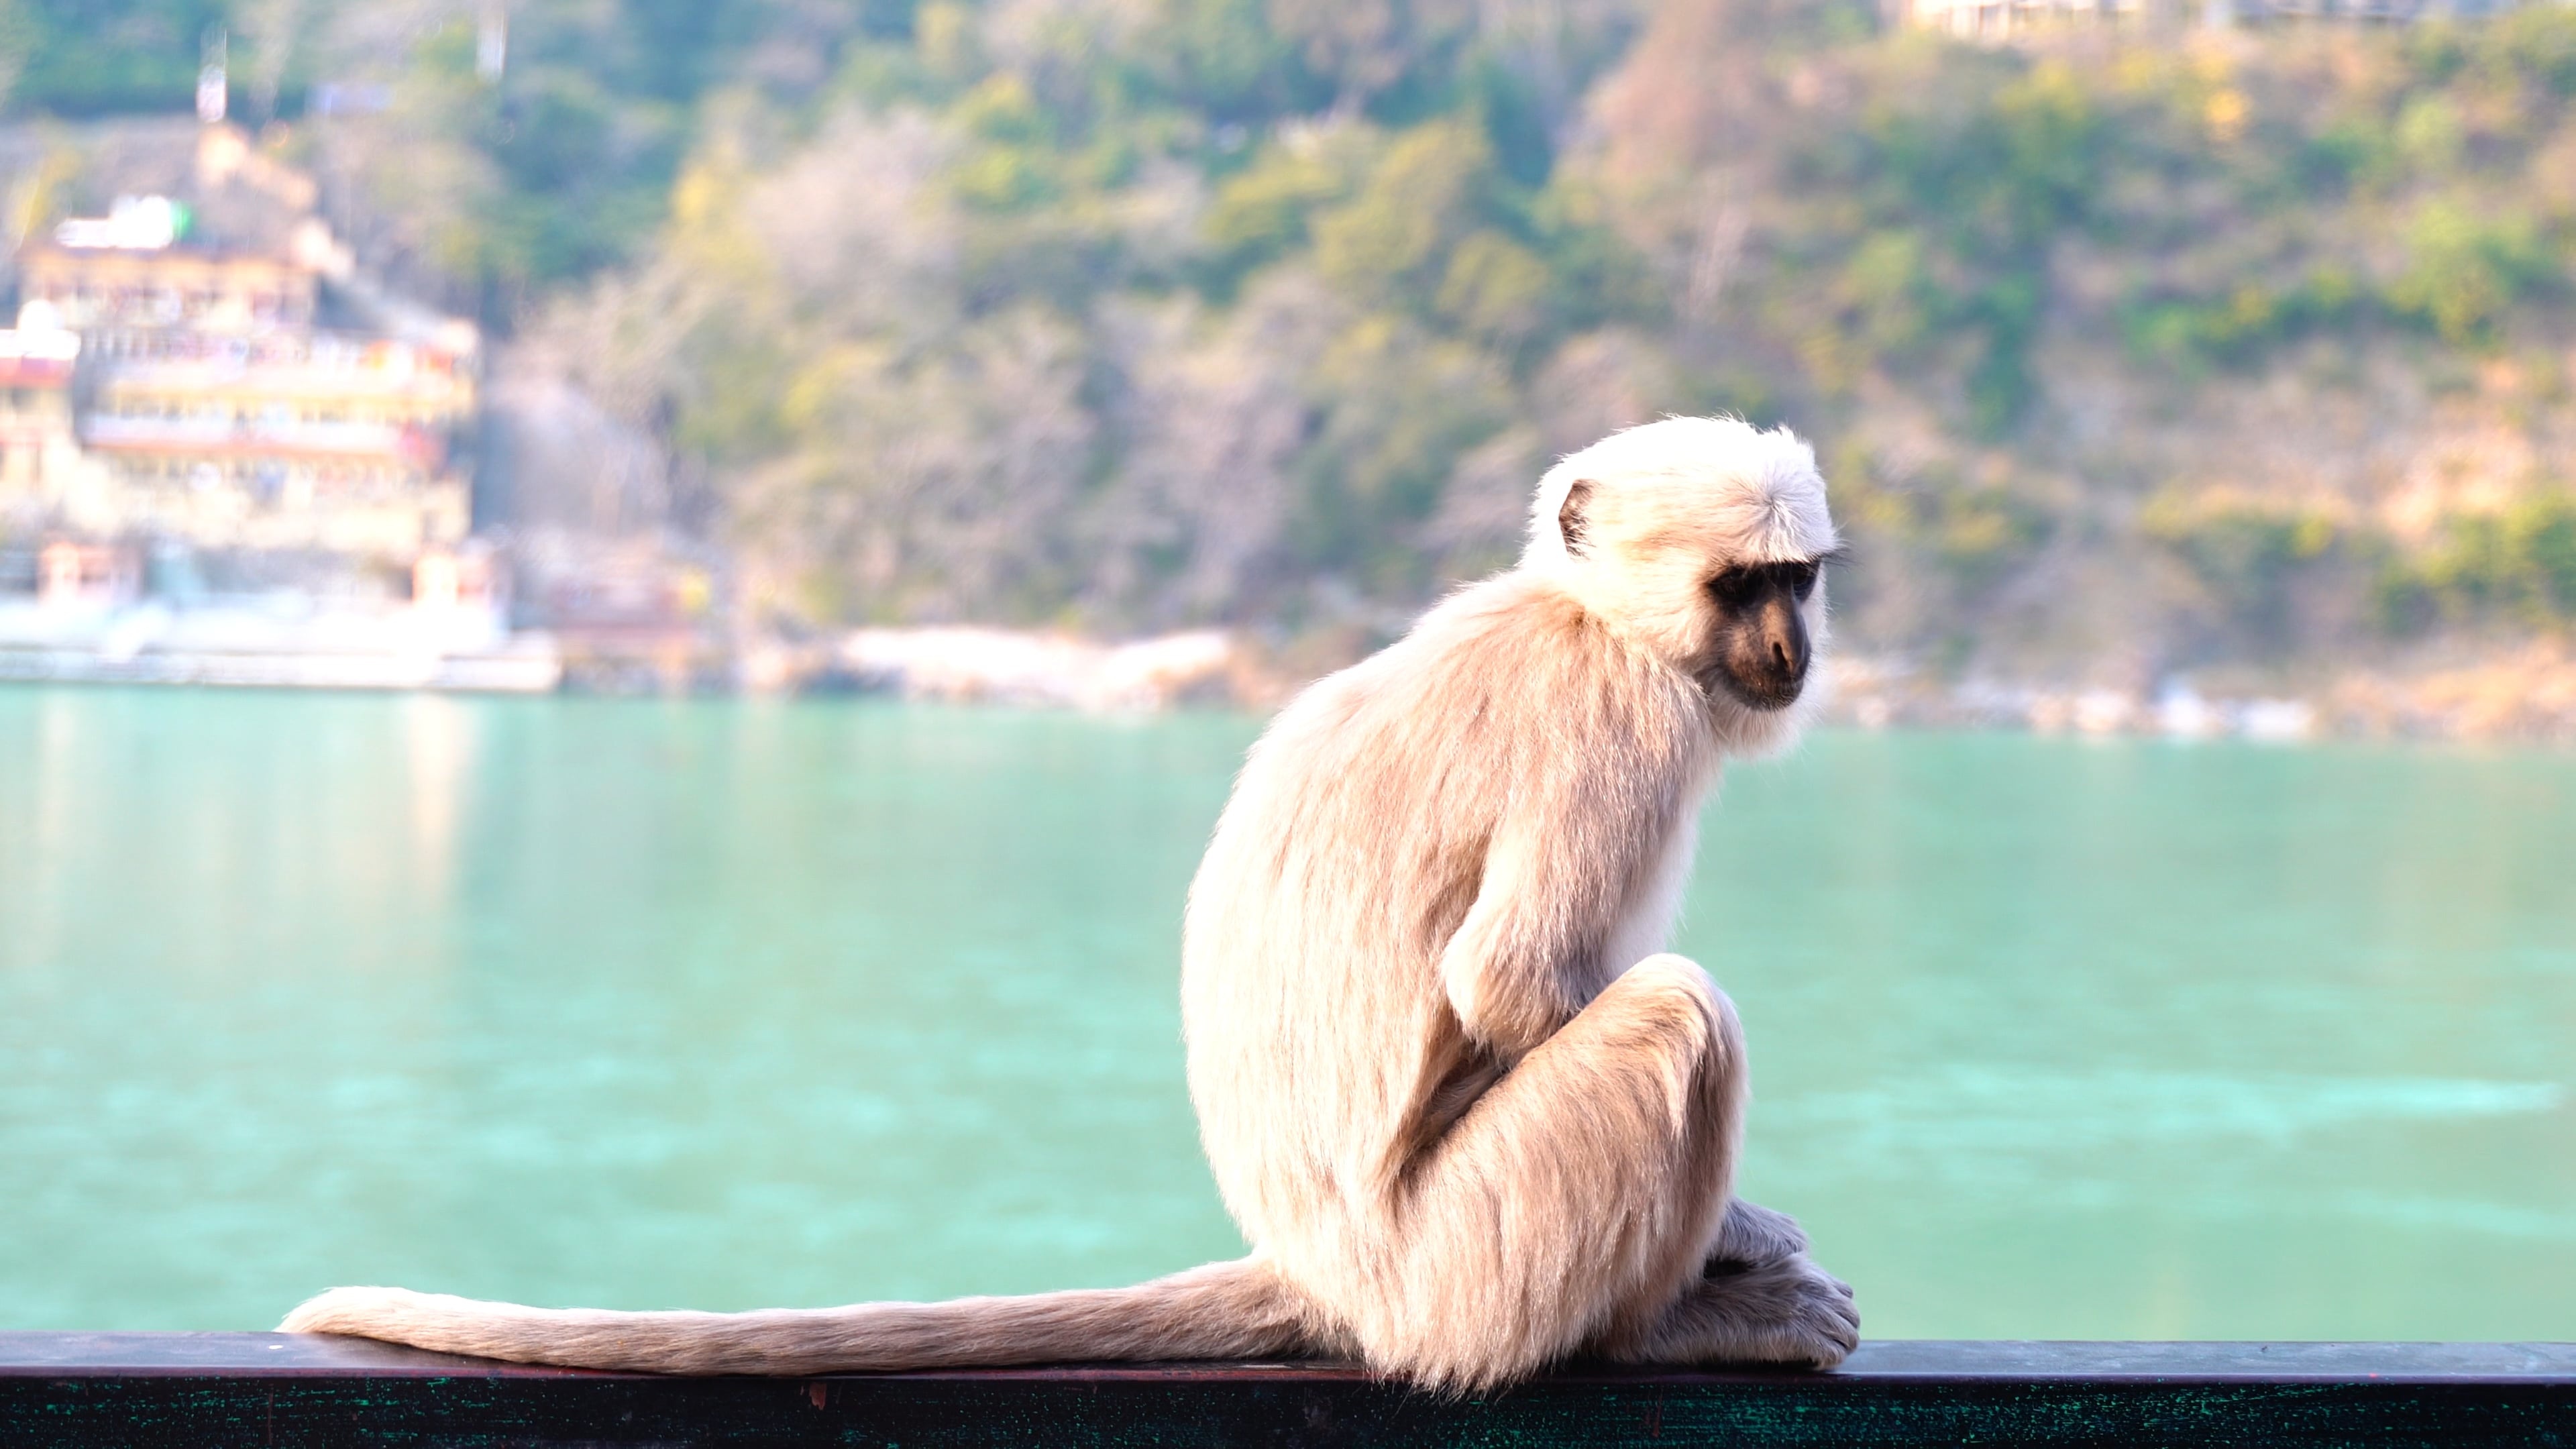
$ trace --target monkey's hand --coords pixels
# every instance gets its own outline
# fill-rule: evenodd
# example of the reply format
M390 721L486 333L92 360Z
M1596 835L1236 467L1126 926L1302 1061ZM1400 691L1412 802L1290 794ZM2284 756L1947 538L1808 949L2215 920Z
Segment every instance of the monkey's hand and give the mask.
M1706 1262L1704 1277L1715 1278L1784 1260L1808 1251L1808 1240L1793 1217L1737 1198L1731 1198Z

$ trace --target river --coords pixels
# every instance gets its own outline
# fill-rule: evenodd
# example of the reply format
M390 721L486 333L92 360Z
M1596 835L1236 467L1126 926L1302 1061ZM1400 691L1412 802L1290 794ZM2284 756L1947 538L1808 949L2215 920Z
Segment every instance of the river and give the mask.
M379 1282L548 1303L726 1308L1115 1284L1241 1251L1198 1157L1182 1080L1174 983L1182 892L1255 720L1212 713L1118 720L849 702L661 702L0 688L0 1328L261 1328L320 1286ZM1743 1189L1807 1222L1823 1262L1856 1284L1871 1336L2576 1339L2576 756L2351 745L2295 747L1834 731L1785 761L1736 768L1712 808L1679 947L1710 966L1747 1021L1757 1085Z

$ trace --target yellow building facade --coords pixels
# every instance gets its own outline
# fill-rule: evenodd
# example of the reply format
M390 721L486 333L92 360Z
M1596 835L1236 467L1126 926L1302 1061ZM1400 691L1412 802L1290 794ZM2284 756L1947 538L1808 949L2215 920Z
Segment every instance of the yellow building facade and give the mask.
M49 337L78 340L59 380L12 391L0 420L0 517L42 513L50 526L91 538L146 537L206 548L328 551L408 566L423 550L461 543L471 527L470 483L459 452L477 402L469 358L431 344L318 329L318 276L292 260L157 250L79 250L42 244L21 255L20 352Z

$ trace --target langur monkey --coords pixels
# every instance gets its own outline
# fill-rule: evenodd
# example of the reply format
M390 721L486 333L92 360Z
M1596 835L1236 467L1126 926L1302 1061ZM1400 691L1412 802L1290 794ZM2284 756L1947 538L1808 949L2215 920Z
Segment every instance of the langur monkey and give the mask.
M1573 1356L1652 1364L1763 1363L1832 1367L1857 1344L1851 1291L1810 1262L1795 1222L1732 1196L1747 1093L1745 1045L1734 1008L1697 964L1662 951L1693 859L1697 810L1725 758L1782 749L1801 726L1805 679L1826 639L1823 569L1839 547L1810 447L1730 419L1673 418L1623 431L1566 458L1541 479L1522 561L1436 605L1403 639L1295 697L1253 747L1188 895L1181 976L1190 1088L1216 1181L1252 1252L1127 1289L729 1314L548 1310L381 1288L337 1288L300 1305L282 1325L509 1360L620 1370L782 1374L1083 1361L1302 1356L1358 1358L1378 1373L1449 1392L1494 1386Z

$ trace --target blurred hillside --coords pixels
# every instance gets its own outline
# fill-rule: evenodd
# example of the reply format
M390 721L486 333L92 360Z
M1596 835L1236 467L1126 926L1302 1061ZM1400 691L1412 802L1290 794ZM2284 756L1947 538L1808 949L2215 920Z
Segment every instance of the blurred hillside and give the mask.
M979 6L894 0L525 0L506 9L506 66L494 65L495 10L417 0L211 4L14 0L0 9L14 113L71 117L160 105L191 82L207 25L226 24L240 117L321 178L337 226L378 274L481 317L502 341L492 395L532 438L494 507L602 528L659 529L723 546L753 616L788 631L882 622L1051 623L1112 635L1211 623L1253 626L1302 668L1355 653L1444 586L1510 557L1528 484L1557 453L1665 411L1737 410L1814 436L1861 560L1836 586L1842 633L1901 709L2006 685L2146 695L2180 674L2220 691L2304 693L2400 729L2431 695L2501 731L2576 728L2576 9L2546 4L2470 26L2064 35L1998 51L1896 30L1838 0L1018 0ZM49 205L42 168L17 189L20 232Z

